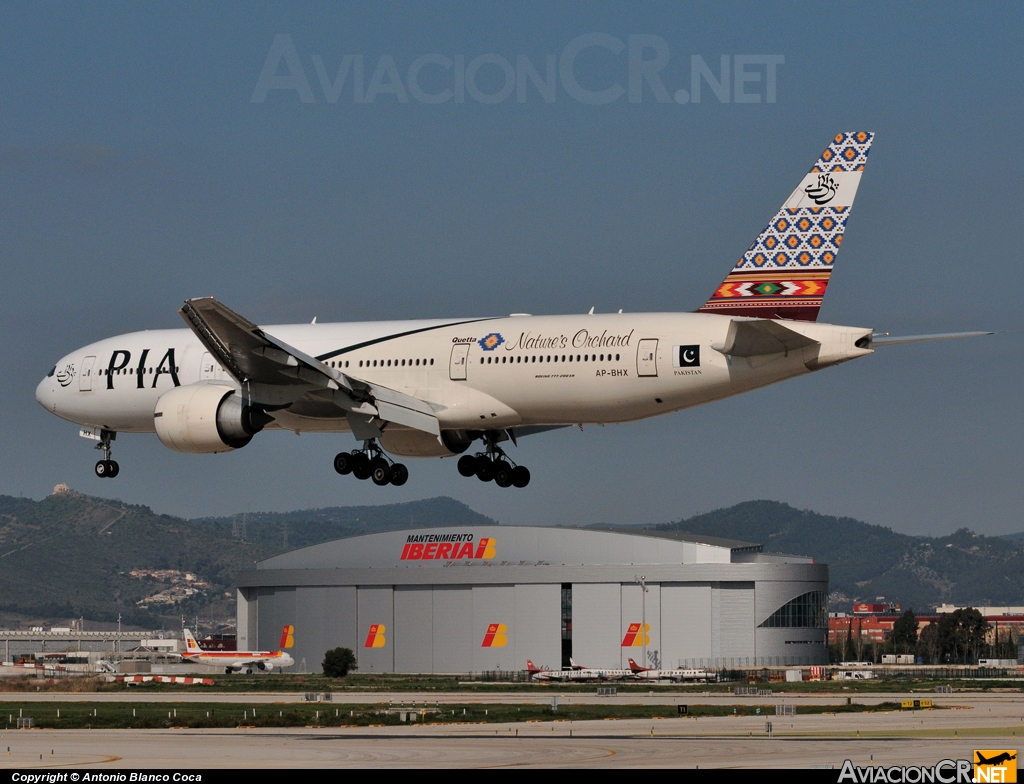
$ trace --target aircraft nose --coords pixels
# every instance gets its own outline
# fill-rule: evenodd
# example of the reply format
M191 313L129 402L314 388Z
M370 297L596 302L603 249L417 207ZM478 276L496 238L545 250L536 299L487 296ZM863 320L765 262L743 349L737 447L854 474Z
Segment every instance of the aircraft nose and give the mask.
M35 392L35 397L38 403L51 412L54 406L55 398L53 386L53 375L51 371L51 375L44 377L38 385Z

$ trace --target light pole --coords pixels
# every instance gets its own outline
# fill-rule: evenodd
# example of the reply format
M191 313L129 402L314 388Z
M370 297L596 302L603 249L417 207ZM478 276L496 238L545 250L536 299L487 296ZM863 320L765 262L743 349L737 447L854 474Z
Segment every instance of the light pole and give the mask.
M647 636L646 631L647 627L646 622L645 606L646 590L646 579L645 575L640 575L639 577L635 577L635 581L640 585L641 589L642 611L642 615L640 632L641 636L643 666L646 667L647 662L646 649Z

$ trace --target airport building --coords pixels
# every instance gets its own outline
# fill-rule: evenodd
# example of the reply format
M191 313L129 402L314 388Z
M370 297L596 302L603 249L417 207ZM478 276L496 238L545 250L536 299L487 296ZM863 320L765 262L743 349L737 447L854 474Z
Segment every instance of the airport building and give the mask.
M490 526L396 531L335 540L275 556L238 575L238 650L278 649L283 625L294 625L294 668L319 672L325 651L340 646L354 650L360 672L459 673L525 669L527 658L540 667L557 670L573 661L592 668L628 668L628 658L650 667L742 667L826 664L828 567L809 558L765 553L760 545L667 532Z

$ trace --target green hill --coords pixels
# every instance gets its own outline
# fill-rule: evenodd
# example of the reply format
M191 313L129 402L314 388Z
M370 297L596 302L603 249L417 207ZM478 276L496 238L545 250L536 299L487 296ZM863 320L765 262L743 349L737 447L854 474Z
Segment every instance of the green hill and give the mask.
M284 551L346 536L407 528L495 524L492 520L449 497L389 505L333 508L189 520L154 513L150 508L68 492L37 501L0 495L0 618L15 622L53 622L82 617L95 621L116 621L119 612L124 622L151 628L176 627L182 615L225 620L234 617L233 576L256 561ZM657 527L762 543L767 551L805 554L830 565L832 609L848 609L855 600L874 601L880 596L923 611L939 603L1024 605L1024 540L981 536L964 529L942 538L913 537L849 518L830 517L772 501L753 501ZM138 603L178 590L176 603ZM132 576L132 570L178 570L176 574ZM180 592L199 583L208 583L184 598ZM184 572L195 574L194 581L185 581Z
M830 606L836 610L848 609L855 601L874 601L880 597L923 611L939 603L1002 605L1024 604L1024 541L978 535L964 528L946 537L914 537L850 518L826 516L773 501L752 501L657 527L664 530L676 530L762 543L766 551L807 555L830 566Z
M278 514L247 515L244 538L236 536L233 517L193 521L157 514L147 507L70 492L52 495L41 501L0 495L0 612L9 623L30 620L52 622L84 617L89 620L113 622L121 614L124 623L153 628L178 625L181 615L224 620L234 617L233 578L236 571L252 567L254 562L289 549L356 534L413 527L494 523L456 500L441 498L376 507L335 508ZM194 574L196 579L188 582L184 575L132 577L132 570L175 570ZM180 602L139 604L140 600L178 590ZM182 590L199 588L196 593L181 599Z

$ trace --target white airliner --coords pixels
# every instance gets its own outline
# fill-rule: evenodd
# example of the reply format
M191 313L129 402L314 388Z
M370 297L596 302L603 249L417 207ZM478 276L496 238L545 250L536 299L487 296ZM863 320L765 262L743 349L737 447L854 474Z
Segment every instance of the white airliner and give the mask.
M628 661L632 679L657 681L666 680L683 682L684 681L700 681L707 682L709 678L707 670L694 668L680 669L654 669L641 667L630 657Z
M625 679L632 674L630 670L620 669L596 669L578 665L570 658L570 669L556 670L548 670L537 668L530 659L527 659L527 670L533 680L542 681L596 681L619 680Z
M247 674L253 674L253 670L266 671L293 666L294 660L284 649L292 647L293 643L294 627L287 624L282 630L281 650L273 651L205 651L199 646L189 629L183 631L186 648L181 658L190 662L224 667L227 674L244 669Z
M879 345L987 334L968 333L891 338L867 328L815 323L873 140L872 132L839 133L703 307L690 313L623 313L404 321L258 326L211 298L187 300L179 311L189 328L128 333L93 343L65 355L37 387L36 400L53 414L81 425L80 435L96 440L105 457L95 464L97 477L116 477L119 468L110 455L116 433L155 433L165 446L184 453L226 452L246 446L261 431L352 433L362 447L336 455L334 469L381 485L406 483L409 470L387 456L446 457L465 453L478 440L483 448L458 459L458 472L503 486L525 487L530 471L509 459L501 445L529 434L568 426L628 422L688 408L802 375L869 354Z

